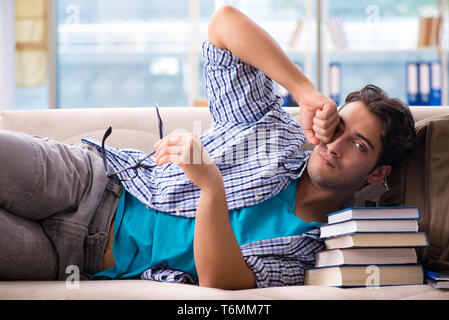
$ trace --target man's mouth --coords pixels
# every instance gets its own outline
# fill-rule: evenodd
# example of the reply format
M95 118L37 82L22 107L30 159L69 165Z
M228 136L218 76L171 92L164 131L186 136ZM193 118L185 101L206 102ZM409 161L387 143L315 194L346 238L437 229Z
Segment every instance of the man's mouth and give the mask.
M333 167L331 168L335 168L335 164L327 157L321 154L319 154L319 156L322 162L323 163L328 166Z

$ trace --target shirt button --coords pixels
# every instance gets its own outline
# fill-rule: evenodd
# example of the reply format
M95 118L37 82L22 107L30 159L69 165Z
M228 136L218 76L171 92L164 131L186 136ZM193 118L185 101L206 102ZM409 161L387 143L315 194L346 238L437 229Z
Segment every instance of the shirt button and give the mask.
M255 197L254 197L257 202L261 197L259 195L255 195Z
M177 216L179 216L181 214L180 211L176 211L175 214Z

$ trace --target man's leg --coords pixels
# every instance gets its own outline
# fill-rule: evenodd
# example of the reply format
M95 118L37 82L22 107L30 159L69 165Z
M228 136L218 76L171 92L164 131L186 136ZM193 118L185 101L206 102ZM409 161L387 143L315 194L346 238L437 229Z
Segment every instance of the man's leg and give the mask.
M76 209L82 197L90 183L91 175L86 157L78 156L82 151L69 145L33 137L18 132L0 131L0 208L19 216L32 220L39 220L63 211Z
M66 266L73 265L79 267L80 273L84 271L85 240L90 222L104 194L108 179L106 175L101 156L84 144L72 145L30 136L22 133L6 131L0 131L0 208L12 215L38 223L34 225L25 223L19 230L32 229L39 226L42 234L46 235L52 246L44 245L38 247L43 250L56 250L58 269L58 279L65 279ZM23 248L19 246L24 251L19 254L29 255L20 261L32 261L36 256L49 254ZM33 248L29 241L23 242L20 237L20 231L17 237L10 232L5 239L12 243L16 242L21 243ZM12 252L0 253L3 258ZM48 272L52 272L53 263L50 263ZM40 239L40 236L35 236L31 239ZM17 222L23 221L18 218Z
M58 272L58 263L56 251L53 247L51 242L44 233L39 223L16 216L0 209L0 280L47 280L56 279Z

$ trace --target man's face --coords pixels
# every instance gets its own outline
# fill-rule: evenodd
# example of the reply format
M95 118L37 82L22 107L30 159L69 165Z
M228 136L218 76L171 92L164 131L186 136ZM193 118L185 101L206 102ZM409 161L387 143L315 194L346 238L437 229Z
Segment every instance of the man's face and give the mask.
M348 104L340 110L340 115L341 121L335 132L332 141L326 144L322 142L315 147L309 160L307 170L312 181L319 186L330 189L341 190L357 190L367 182L371 182L370 178L373 173L371 172L379 157L382 145L381 140L381 135L383 126L381 120L371 113L361 101L356 101Z

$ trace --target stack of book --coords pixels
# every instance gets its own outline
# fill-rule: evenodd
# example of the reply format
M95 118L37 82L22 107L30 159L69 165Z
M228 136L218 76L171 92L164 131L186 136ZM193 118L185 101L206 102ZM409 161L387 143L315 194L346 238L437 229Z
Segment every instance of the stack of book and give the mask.
M315 267L305 271L305 285L314 285L346 287L362 286L371 287L389 285L401 285L422 284L424 279L422 266L418 264L418 260L415 248L427 246L429 241L425 232L418 232L418 220L420 216L419 207L396 207L392 208L378 207L376 208L351 208L336 212L328 215L328 223L320 227L321 231L321 237L325 242L326 250L316 253Z

